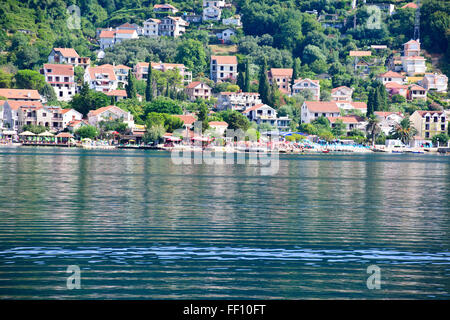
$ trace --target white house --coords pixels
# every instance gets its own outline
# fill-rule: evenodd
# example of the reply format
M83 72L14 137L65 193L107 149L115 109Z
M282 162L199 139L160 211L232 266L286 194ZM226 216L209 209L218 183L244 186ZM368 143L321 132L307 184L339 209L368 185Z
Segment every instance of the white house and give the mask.
M342 101L334 101L340 110L341 109L347 111L355 110L359 110L362 114L366 114L367 112L367 104L364 102L360 102Z
M416 74L422 74L426 72L426 66L424 57L420 56L420 42L417 40L411 40L404 44L403 56L401 57L403 70L405 72L410 76L414 76Z
M161 20L160 19L150 18L143 22L143 36L153 38L157 38L159 35L159 26L161 22Z
M203 10L202 20L205 21L220 21L221 17L222 10L220 8L213 6L209 6L211 7L205 7Z
M65 64L69 64L75 66L80 66L84 68L90 65L90 58L86 57L80 57L75 49L71 48L53 48L51 52L48 57L48 63L55 64L53 63Z
M211 56L210 72L211 78L214 82L219 82L228 79L234 80L237 76L237 66L238 64L236 56Z
M448 81L448 77L446 76L447 75L434 73L435 74L425 74L424 78L422 79L421 84L425 89L430 90L435 90L438 92L447 92Z
M216 34L219 40L223 40L226 43L231 41L231 37L236 35L236 31L234 29L230 28L228 28Z
M346 132L353 131L351 130L358 129L364 131L365 131L365 127L367 123L364 119L365 118L357 116L351 115L346 115L348 116L327 117L327 118L330 122L331 127L334 128L336 125L337 121L342 121L345 126L345 128Z
M338 86L340 87L333 88L331 91L331 97L333 101L347 101L351 102L352 100L353 89L346 86Z
M247 109L256 105L262 104L259 93L249 92L244 92L240 91L238 92L221 92L218 97L217 109L222 110L232 110L243 111Z
M226 1L222 0L203 0L203 8L208 7L212 7L223 8L227 6Z
M178 37L184 34L186 28L189 24L189 23L185 21L180 17L167 16L167 17L162 18L160 23L159 26L159 35L161 36Z
M116 106L112 106L103 107L96 110L91 110L88 114L88 120L89 124L94 126L98 126L100 121L107 121L119 119L126 123L130 129L134 127L134 122L133 117L130 112L125 111Z
M19 123L19 111L21 107L37 107L42 108L42 103L38 101L30 101L10 100L6 100L3 105L3 118L4 126L6 126L10 129L16 131L22 126Z
M210 127L215 131L221 135L224 135L228 127L228 123L227 123L223 121L211 121L209 122L208 123L209 127Z
M185 91L191 101L195 101L197 99L203 99L207 100L211 98L212 91L211 87L204 83L199 81L195 81L186 86Z
M374 114L380 122L378 124L381 129L385 135L389 135L392 130L402 121L404 117L402 113L398 112L375 111Z
M257 123L258 124L268 124L272 126L276 126L277 124L277 113L275 109L265 104L260 104L249 108L244 111L243 110L243 115L247 116L248 119Z
M336 117L340 116L340 110L336 102L318 101L305 101L302 106L301 113L301 123L309 123L321 116L328 117Z
M57 99L61 101L70 101L76 93L76 85L74 71L74 66L65 64L44 64L44 66L40 73L44 73L45 81L52 87L55 92Z
M84 81L89 84L89 88L98 91L105 93L118 88L118 83L117 78L115 74L114 69L111 65L106 65L104 66L92 67L88 67L84 75Z
M62 109L61 114L62 112L63 120L63 128L66 128L70 122L75 121L82 120L83 116L82 114L74 109Z
M403 84L405 80L405 76L393 71L388 71L377 76L377 80L381 81L384 85L385 84L389 82L395 82L399 84Z
M133 29L131 31L130 29L112 30L112 28L108 29L110 30L102 30L99 36L99 42L101 50L114 47L114 45L126 40L136 39L139 37L137 31Z
M320 99L320 85L319 80L312 80L308 78L303 79L302 78L295 80L294 79L294 84L292 87L293 92L292 94L294 95L304 91L310 91L312 95L312 100L319 101Z

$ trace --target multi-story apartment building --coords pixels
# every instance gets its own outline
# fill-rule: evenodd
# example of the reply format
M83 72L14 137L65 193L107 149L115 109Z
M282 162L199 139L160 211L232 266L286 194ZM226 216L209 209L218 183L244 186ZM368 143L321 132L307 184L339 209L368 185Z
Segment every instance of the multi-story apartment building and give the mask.
M4 127L7 127L12 130L16 131L20 129L23 124L19 124L19 111L21 107L28 107L41 108L43 104L39 101L32 101L10 100L6 100L3 105L3 117Z
M280 91L286 94L290 94L291 92L291 81L293 74L293 69L291 68L284 69L282 68L272 68L268 71L268 75L269 83L271 84L275 81Z
M133 117L130 112L125 111L116 106L110 105L112 106L103 107L95 110L91 110L88 114L88 121L90 125L97 126L99 125L99 122L104 121L119 119L126 123L130 129L134 127L134 122Z
M407 73L410 77L416 74L421 74L426 72L426 66L424 57L420 56L420 42L417 40L411 40L404 44L403 55L401 59L402 61L403 71Z
M55 92L57 99L61 101L69 101L76 94L77 88L76 81L75 83L74 67L73 65L59 64L45 64L41 72L44 76L47 83L52 87Z
M237 76L237 68L238 62L236 56L211 56L210 73L211 78L215 83L229 79L230 80L235 80Z
M184 34L187 26L189 25L189 23L185 21L180 17L167 16L167 17L162 18L160 23L159 26L159 35L161 36L178 37Z
M63 118L62 109L58 106L21 106L18 110L18 117L19 131L23 125L36 125L43 126L49 129L55 131L60 131L64 129L63 122Z
M417 110L411 115L410 120L412 124L417 130L417 135L424 139L430 139L434 136L441 133L447 133L448 127L448 121L446 113L443 111L429 111Z
M295 80L294 79L294 84L292 87L292 94L294 95L304 91L310 91L312 95L311 101L312 100L319 101L320 99L320 85L319 80L312 80L308 78L303 79L302 78Z
M265 104L259 104L254 106L253 106L243 111L243 115L247 116L248 119L257 123L258 124L268 124L272 126L276 126L277 124L277 113L275 109Z
M259 93L245 92L240 91L238 92L221 92L218 97L217 109L222 110L230 110L243 111L247 109L256 105L262 104Z
M156 38L159 37L159 25L161 24L161 20L160 19L150 18L143 22L143 36L152 38Z
M118 81L114 71L114 68L110 65L105 65L107 66L88 67L84 75L84 81L89 84L89 88L98 91L105 93L118 88Z
M80 66L86 69L90 64L90 58L86 57L80 57L75 49L71 48L53 48L48 58L48 63L53 64L68 64L74 66Z

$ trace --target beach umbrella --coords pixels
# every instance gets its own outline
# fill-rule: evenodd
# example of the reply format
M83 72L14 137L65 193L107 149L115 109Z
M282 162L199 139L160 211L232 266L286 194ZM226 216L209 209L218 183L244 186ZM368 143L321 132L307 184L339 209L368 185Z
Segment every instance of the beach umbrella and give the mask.
M51 137L55 135L50 132L46 131L41 133L37 136L50 137Z
M19 136L34 136L37 135L29 131L25 131L21 133L20 132Z

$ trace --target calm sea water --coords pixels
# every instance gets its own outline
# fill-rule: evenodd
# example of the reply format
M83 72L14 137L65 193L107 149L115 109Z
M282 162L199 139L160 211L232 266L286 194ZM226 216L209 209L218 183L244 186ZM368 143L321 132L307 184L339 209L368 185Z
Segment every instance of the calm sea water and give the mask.
M331 155L302 155L280 157L278 174L274 176L258 176L253 165L174 165L168 153L151 151L97 151L22 147L0 149L0 298L33 299L37 298L64 299L291 299L342 298L347 299L450 298L450 157L437 155ZM81 289L67 290L68 265L78 265L81 270ZM381 268L381 289L369 290L366 284L370 264Z

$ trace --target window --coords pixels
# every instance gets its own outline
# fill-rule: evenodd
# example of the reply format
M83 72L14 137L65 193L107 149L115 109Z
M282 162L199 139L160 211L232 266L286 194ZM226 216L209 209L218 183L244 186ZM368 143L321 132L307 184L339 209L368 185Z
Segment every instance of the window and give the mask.
M318 113L315 113L314 116L317 117L318 117Z
M445 124L441 124L441 131L445 131Z
M428 124L425 125L425 130L429 130L430 125Z
M433 122L438 122L438 117L434 117Z
M429 138L430 137L430 133L429 132L425 132L425 138Z
M430 122L430 118L428 115L425 120L426 122Z
M441 122L444 122L444 124L446 120L445 117L441 117Z
M43 113L42 116L45 117L47 116L46 113Z

